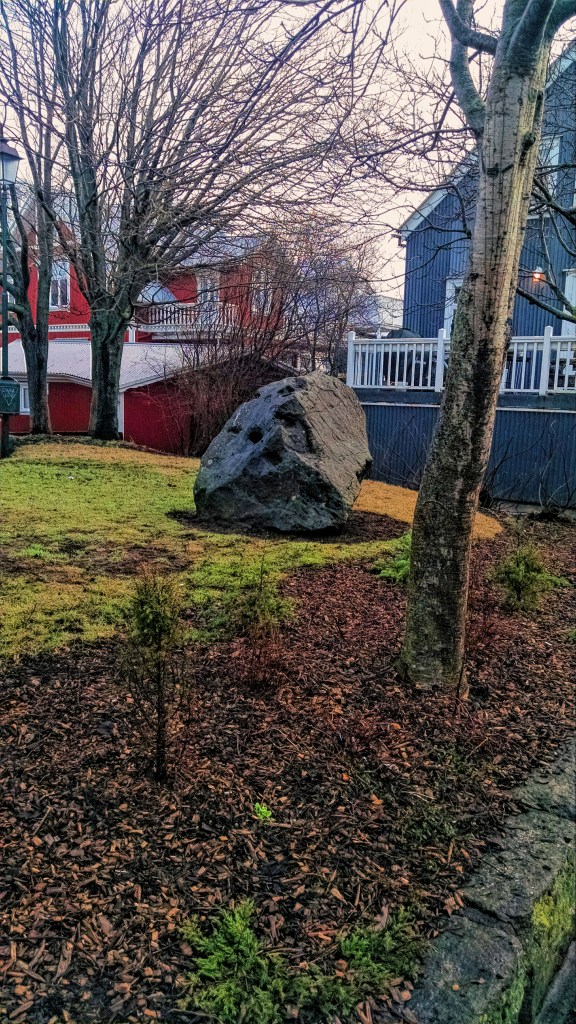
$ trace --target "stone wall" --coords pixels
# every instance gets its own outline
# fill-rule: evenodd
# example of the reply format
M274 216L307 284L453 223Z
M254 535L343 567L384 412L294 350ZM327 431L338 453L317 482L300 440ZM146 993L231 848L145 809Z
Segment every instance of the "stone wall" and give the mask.
M540 772L514 793L521 812L509 819L498 847L485 857L464 892L465 910L451 920L449 927L433 943L410 1007L419 1024L567 1024L570 1018L570 988L574 992L570 955L563 973L561 969L575 933L576 882L575 805L576 793L575 748L568 749L549 773Z

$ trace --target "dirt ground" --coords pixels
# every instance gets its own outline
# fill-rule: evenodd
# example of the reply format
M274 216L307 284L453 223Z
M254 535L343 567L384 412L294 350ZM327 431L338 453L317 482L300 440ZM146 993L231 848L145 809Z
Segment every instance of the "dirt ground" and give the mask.
M28 1024L206 1020L176 1007L191 956L178 928L193 913L202 917L247 895L256 902L259 932L294 965L308 960L332 971L338 933L360 920L371 922L384 908L410 907L422 935L431 936L460 904L465 875L492 841L505 814L515 809L509 790L537 764L547 764L572 725L574 689L574 589L548 593L539 612L529 615L505 612L489 570L514 541L497 523L489 539L474 548L469 632L470 701L458 706L445 697L418 694L400 685L394 671L405 602L404 589L379 578L366 558L294 570L281 582L282 593L294 602L295 612L262 648L241 637L188 651L194 710L174 785L162 790L150 779L150 751L144 748L118 674L118 646L115 640L21 660L6 672L1 709L0 834L4 845L0 876L0 1019ZM537 523L532 532L553 569L575 580L576 536L574 528ZM349 530L366 538L399 536L403 526L376 509L371 486L367 485ZM261 823L254 814L255 802L265 803L274 817Z

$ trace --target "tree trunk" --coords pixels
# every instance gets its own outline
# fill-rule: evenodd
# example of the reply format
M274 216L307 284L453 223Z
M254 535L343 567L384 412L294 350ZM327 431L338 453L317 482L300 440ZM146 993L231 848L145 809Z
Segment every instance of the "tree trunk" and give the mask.
M128 321L122 316L114 311L99 311L91 314L90 323L92 359L92 396L90 420L90 433L96 438L103 440L118 440L118 408L120 373L125 331Z
M165 667L160 663L157 668L156 687L156 752L155 775L156 781L161 784L165 783L168 775L167 762L167 733L168 713L166 695Z
M41 330L25 317L20 322L21 337L26 360L30 410L30 434L51 434L51 427L48 400L47 370L48 364L48 335L47 330Z
M48 362L50 297L54 228L50 219L38 204L35 230L38 250L36 303L34 313L30 299L30 271L32 263L30 251L30 230L20 211L16 187L11 186L11 205L19 237L19 252L12 248L11 256L12 284L19 326L26 363L30 411L30 430L32 434L50 434L51 430L48 401L48 385L47 378ZM50 178L51 170L48 160L43 191L50 198Z
M465 697L464 655L472 530L482 481L489 457L497 402L509 339L517 278L540 137L544 87L550 47L545 41L531 67L520 74L506 64L506 47L501 42L495 60L487 98L485 128L479 154L479 183L469 271L460 294L454 322L449 368L439 422L426 465L414 518L411 573L405 638L399 668L410 681L425 688L439 686Z

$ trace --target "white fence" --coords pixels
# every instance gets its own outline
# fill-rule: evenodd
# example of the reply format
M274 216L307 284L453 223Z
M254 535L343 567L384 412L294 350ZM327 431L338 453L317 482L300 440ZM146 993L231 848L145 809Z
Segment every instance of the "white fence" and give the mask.
M224 330L233 327L238 321L238 309L236 305L217 302L203 302L195 303L176 302L140 307L136 313L137 322L144 328L150 327L155 335L184 336L191 333L201 333L213 330Z
M357 338L354 332L349 332L348 340L347 383L354 388L390 388L402 390L429 390L442 391L450 352L450 341L443 328L435 339L410 338L396 339L376 337L367 339ZM576 337L554 337L550 326L541 337L514 338L510 343L500 390L504 393L515 392L530 392L542 395L549 393L576 392Z

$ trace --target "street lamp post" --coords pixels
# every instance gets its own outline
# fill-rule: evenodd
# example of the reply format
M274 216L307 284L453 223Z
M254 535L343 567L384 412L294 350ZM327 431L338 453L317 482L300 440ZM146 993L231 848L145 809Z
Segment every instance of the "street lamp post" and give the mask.
M0 457L5 458L9 453L9 415L19 412L19 385L8 376L8 293L6 285L7 275L8 205L8 196L9 186L15 183L20 156L16 150L0 134L0 192L2 251L2 267L3 283L1 299L1 354L0 405L1 422Z

